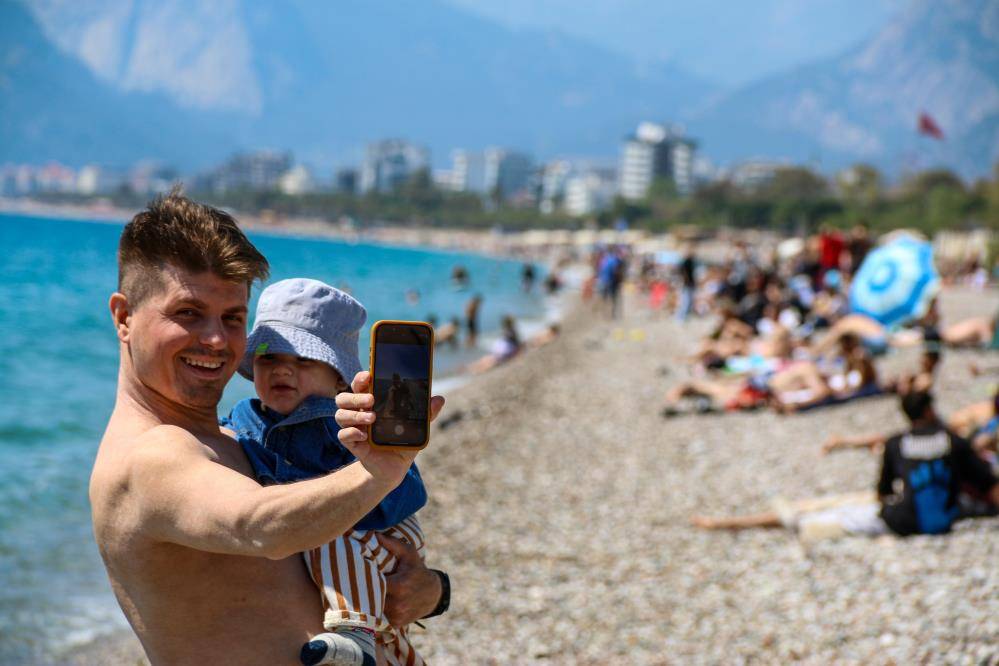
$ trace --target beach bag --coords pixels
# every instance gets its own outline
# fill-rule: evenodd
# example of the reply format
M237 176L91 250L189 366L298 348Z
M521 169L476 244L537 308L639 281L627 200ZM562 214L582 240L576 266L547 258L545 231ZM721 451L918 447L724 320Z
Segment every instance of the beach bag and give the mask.
M951 497L952 470L942 458L920 464L909 474L909 483L912 494L919 532L925 534L939 534L948 532L957 516L958 508L955 503L948 507Z

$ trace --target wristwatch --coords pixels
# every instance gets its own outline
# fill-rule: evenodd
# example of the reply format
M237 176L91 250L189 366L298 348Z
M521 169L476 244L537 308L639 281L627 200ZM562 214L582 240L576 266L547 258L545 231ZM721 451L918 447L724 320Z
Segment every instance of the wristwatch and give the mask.
M441 595L437 605L432 611L420 619L425 619L441 615L448 610L450 603L451 591L450 582L448 574L439 570L429 569L439 577L441 584Z

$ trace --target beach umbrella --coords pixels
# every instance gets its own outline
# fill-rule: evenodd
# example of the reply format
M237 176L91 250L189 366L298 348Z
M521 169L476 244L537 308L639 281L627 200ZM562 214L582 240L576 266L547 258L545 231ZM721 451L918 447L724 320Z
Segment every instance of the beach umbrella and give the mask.
M852 282L850 294L850 305L853 312L866 315L890 327L921 317L927 312L930 303L939 288L939 277L934 267L932 247L929 243L909 237L901 237L873 250L867 255Z

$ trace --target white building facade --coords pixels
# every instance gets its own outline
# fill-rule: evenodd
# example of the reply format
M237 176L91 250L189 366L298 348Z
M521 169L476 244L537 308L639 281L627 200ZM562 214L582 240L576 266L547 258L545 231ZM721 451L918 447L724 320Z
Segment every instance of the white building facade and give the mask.
M618 190L621 196L630 201L639 201L646 197L654 181L658 178L668 178L673 184L680 195L690 194L694 186L694 167L696 156L696 143L677 132L657 123L643 122L638 127L635 133L626 138L622 150L618 180Z
M427 148L399 139L391 139L368 144L360 176L360 193L376 192L384 194L394 192L415 172L429 167L429 152Z

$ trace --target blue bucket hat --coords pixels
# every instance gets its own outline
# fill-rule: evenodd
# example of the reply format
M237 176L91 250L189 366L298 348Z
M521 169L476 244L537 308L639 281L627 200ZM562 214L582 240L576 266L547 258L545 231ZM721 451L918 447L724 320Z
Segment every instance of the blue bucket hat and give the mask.
M254 326L247 340L246 352L238 370L247 379L253 380L253 358L265 354L289 354L326 363L334 368L348 384L361 369L358 353L359 331L368 317L365 308L352 296L320 281L303 278L293 278L274 283L263 291L258 302Z

